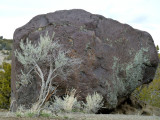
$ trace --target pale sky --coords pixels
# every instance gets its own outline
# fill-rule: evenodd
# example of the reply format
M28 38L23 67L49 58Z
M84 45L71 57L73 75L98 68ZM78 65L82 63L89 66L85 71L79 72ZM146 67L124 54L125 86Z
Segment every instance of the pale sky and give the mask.
M152 36L154 40L155 44L160 46L160 0L0 0L0 36L2 36L5 38L11 39L13 38L13 34L16 28L23 26L25 24L35 16L39 14L43 14L56 11L58 10L73 9L83 9L94 14L99 14L104 16L107 18L111 18L119 21L119 22L128 24L137 29L138 29L149 32Z

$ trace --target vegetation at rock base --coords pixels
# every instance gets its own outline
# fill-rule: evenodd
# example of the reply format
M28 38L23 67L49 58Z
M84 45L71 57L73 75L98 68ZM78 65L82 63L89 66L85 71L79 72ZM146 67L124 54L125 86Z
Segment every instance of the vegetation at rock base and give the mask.
M32 106L35 110L40 111L42 106L44 105L51 93L53 94L58 85L52 85L53 80L58 76L59 77L63 79L64 79L69 75L72 70L73 66L75 66L81 63L81 60L75 56L71 58L68 54L71 52L69 50L65 50L64 48L58 41L54 40L54 32L51 38L50 36L49 36L47 31L44 36L40 35L40 41L36 44L32 44L31 41L27 39L25 44L22 39L21 43L20 41L20 49L24 52L21 52L17 50L15 52L15 57L16 55L18 61L22 64L24 68L19 76L19 84L23 86L29 85L28 84L28 83L35 79L33 77L33 73L36 73L41 81L41 89L39 95L38 101ZM47 74L47 78L46 79L45 74ZM50 68L49 69L49 70L46 69Z
M90 95L89 93L86 98L86 102L85 103L81 101L77 101L76 89L73 89L69 91L63 98L55 96L53 100L47 102L43 108L43 110L38 114L38 113L33 107L30 109L25 109L25 107L21 106L19 106L17 110L16 115L20 117L26 117L24 116L30 117L37 116L37 115L44 117L49 117L55 114L62 113L71 113L75 112L82 113L97 113L99 109L103 106L103 96L96 92Z
M0 71L0 108L7 109L8 109L10 104L11 90L11 85L10 87L11 81L11 64L3 62L2 65L2 67L4 71Z
M154 80L148 85L144 85L136 89L133 94L137 97L139 101L141 101L145 102L145 103L153 106L158 107L160 108L160 63L159 66L158 66L156 74ZM160 53L159 55L159 60L160 58Z
M55 112L72 112L72 110L75 111L80 111L77 109L81 109L80 102L77 101L76 90L74 89L72 90L62 98L55 96L55 99L54 97L52 105L49 106L49 110L50 109Z
M88 113L97 113L100 108L102 108L104 103L103 102L103 96L95 92L93 95L88 95L86 98L86 103L84 103L84 111Z

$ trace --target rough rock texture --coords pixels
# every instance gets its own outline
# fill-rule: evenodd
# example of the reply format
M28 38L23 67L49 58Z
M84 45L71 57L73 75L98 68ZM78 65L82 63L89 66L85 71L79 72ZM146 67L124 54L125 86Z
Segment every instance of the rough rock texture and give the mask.
M69 76L67 80L56 79L55 82L59 82L59 85L57 94L62 95L65 93L66 89L75 88L78 90L79 95L79 99L84 100L84 98L88 93L90 94L96 91L104 96L105 105L108 109L112 109L117 107L135 88L143 84L148 83L152 81L158 64L158 58L156 49L152 38L150 34L146 32L135 29L130 26L126 24L122 24L117 21L103 17L104 16L96 15L92 14L83 10L65 10L61 11L57 11L57 12L40 15L35 17L25 25L17 29L14 34L14 38L13 51L19 48L19 44L20 40L28 38L34 42L32 43L38 42L40 34L44 34L47 30L51 36L54 30L55 34L55 39L60 41L64 45L66 49L71 49L74 56L79 57L84 60L80 66L80 69L76 71ZM13 54L12 61L12 100L13 104L12 109L16 108L16 103L29 106L36 101L39 90L39 86L36 81L26 87L21 87L16 90L16 84L17 76L22 68L22 67Z

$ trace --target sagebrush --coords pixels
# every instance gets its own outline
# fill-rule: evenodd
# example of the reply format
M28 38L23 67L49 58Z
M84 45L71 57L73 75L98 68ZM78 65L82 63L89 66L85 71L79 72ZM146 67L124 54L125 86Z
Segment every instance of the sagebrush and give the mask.
M15 56L16 56L18 61L23 65L23 70L22 68L21 73L19 76L19 82L20 84L25 86L26 85L33 80L34 80L32 74L33 72L36 73L41 81L41 89L39 95L38 101L32 107L36 110L40 110L47 100L50 93L53 93L58 85L52 86L52 81L57 77L64 79L71 73L72 69L77 67L73 67L81 63L81 60L75 56L73 57L69 57L70 50L66 50L63 45L59 44L59 41L54 40L54 35L55 33L50 37L48 33L47 31L45 35L40 35L40 41L36 44L32 44L30 40L27 39L25 43L22 39L20 43L20 49L22 50L16 50L15 52Z

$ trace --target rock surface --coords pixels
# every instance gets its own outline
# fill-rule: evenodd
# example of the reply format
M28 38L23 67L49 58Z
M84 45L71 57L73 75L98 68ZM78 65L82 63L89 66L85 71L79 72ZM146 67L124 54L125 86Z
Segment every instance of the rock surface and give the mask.
M72 49L72 54L84 60L80 66L80 69L71 74L66 80L57 79L55 82L59 83L57 95L64 95L67 89L76 88L79 94L79 99L84 100L87 94L91 94L95 91L103 95L105 103L105 107L109 109L116 108L120 103L124 101L127 96L137 87L143 84L146 84L152 81L158 64L158 58L156 49L152 38L150 34L146 32L135 29L130 26L126 24L122 24L117 21L103 17L103 16L92 14L83 10L73 9L75 10L65 10L36 16L25 25L15 30L14 36L13 51L19 48L19 44L21 39L29 38L34 43L39 40L40 34L45 34L47 30L51 36L54 30L55 34L55 39L60 41L66 49ZM16 89L17 76L22 68L22 67L13 54L12 61L12 110L16 109L16 103L18 105L22 104L30 107L32 103L36 101L39 91L39 86L36 81L26 87L21 87L21 89Z
M132 95L128 98L115 109L112 111L110 112L113 114L119 114L134 115L144 115L151 116L155 115L156 116L160 116L160 108L148 105L143 102L138 100L137 98Z

